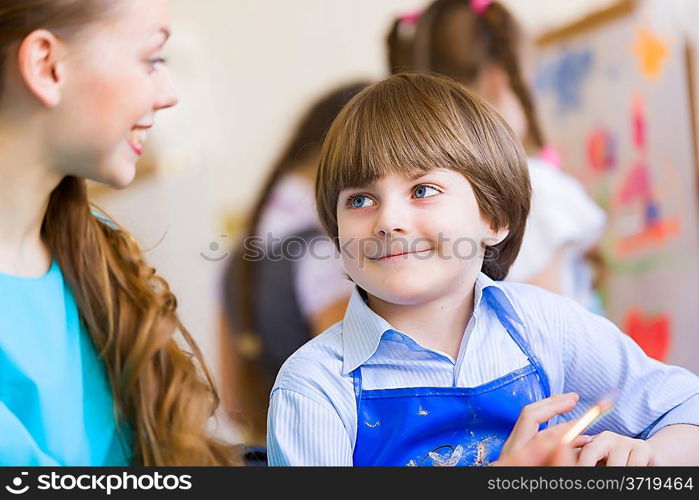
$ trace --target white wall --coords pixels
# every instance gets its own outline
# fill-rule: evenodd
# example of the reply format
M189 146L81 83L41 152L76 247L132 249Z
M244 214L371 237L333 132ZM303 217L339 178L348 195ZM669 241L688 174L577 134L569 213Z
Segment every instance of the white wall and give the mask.
M425 7L429 2L424 0L172 0L175 32L171 45L173 78L180 84L181 102L180 107L167 112L162 120L165 124L176 123L169 131L171 137L181 137L185 129L184 145L199 149L194 158L213 170L213 196L216 209L222 214L245 209L249 206L264 175L280 150L296 119L312 99L333 86L360 78L381 78L386 72L385 35L396 15ZM529 30L535 32L564 23L602 5L610 4L610 0L509 0L505 1ZM195 136L197 144L186 144Z

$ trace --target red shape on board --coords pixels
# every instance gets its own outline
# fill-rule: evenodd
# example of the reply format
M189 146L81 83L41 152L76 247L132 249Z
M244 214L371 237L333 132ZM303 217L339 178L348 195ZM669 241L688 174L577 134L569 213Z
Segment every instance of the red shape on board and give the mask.
M675 217L664 220L658 220L650 223L642 232L622 238L617 243L617 249L620 255L626 256L641 251L662 246L667 241L680 233L681 223L679 217Z
M616 157L614 138L607 130L601 129L597 129L590 134L587 141L588 159L590 165L594 171L599 173L610 170L615 166L616 161Z
M629 336L641 347L648 356L660 361L665 361L669 350L671 341L670 320L669 315L665 313L659 314L653 317L646 317L640 309L635 308L628 311L624 323L624 329Z
M633 99L632 106L632 127L634 143L637 148L643 149L646 143L646 125L644 108L644 104L642 98L639 94L635 94Z
M648 168L644 163L639 163L633 167L624 180L619 193L619 196L622 203L627 204L631 203L639 199L645 201L649 199L651 195L651 189Z

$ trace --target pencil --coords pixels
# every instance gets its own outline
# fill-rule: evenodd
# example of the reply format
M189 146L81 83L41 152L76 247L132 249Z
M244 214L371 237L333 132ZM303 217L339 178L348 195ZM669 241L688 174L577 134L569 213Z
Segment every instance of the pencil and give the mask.
M580 417L576 423L563 435L562 442L565 444L570 444L574 439L611 409L614 403L614 393L610 393L601 399Z

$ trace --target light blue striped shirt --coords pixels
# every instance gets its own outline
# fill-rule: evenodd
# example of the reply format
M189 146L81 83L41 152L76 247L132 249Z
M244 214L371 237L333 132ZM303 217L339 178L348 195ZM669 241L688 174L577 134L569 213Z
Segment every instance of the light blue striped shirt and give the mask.
M357 430L357 414L352 375L354 369L361 366L364 390L409 387L471 387L485 384L524 366L530 362L498 320L495 308L504 308L541 364L548 378L552 394L578 392L581 400L575 410L554 420L549 424L576 418L613 387L620 390L615 408L587 431L592 434L607 430L628 436L647 438L665 426L680 423L699 425L699 377L680 367L667 365L647 357L636 343L605 318L592 314L571 300L530 285L496 282L480 273L475 285L473 317L468 322L456 361L444 353L423 347L408 335L398 331L368 307L357 290L353 293L344 318L294 353L281 368L271 395L267 442L270 465L351 465ZM482 300L486 287L493 300Z

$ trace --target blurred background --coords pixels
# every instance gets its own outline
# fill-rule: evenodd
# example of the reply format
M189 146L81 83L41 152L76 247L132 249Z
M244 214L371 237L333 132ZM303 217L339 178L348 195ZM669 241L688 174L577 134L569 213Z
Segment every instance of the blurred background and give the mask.
M93 201L135 234L155 268L168 279L177 296L182 317L219 379L222 373L219 334L222 305L221 281L237 238L263 183L303 114L314 100L337 86L361 80L372 81L388 75L386 38L395 18L425 9L429 0L295 0L289 3L276 0L172 0L174 34L166 50L169 68L180 95L180 105L158 115L136 183L123 192L94 187ZM606 270L599 289L606 315L655 357L699 371L699 256L695 108L699 87L693 50L699 43L699 2L688 0L640 0L636 2L609 0L503 0L536 44L533 83L546 136L558 154L563 170L575 177L607 214L607 228L599 251ZM219 431L235 436L236 430L221 418Z

